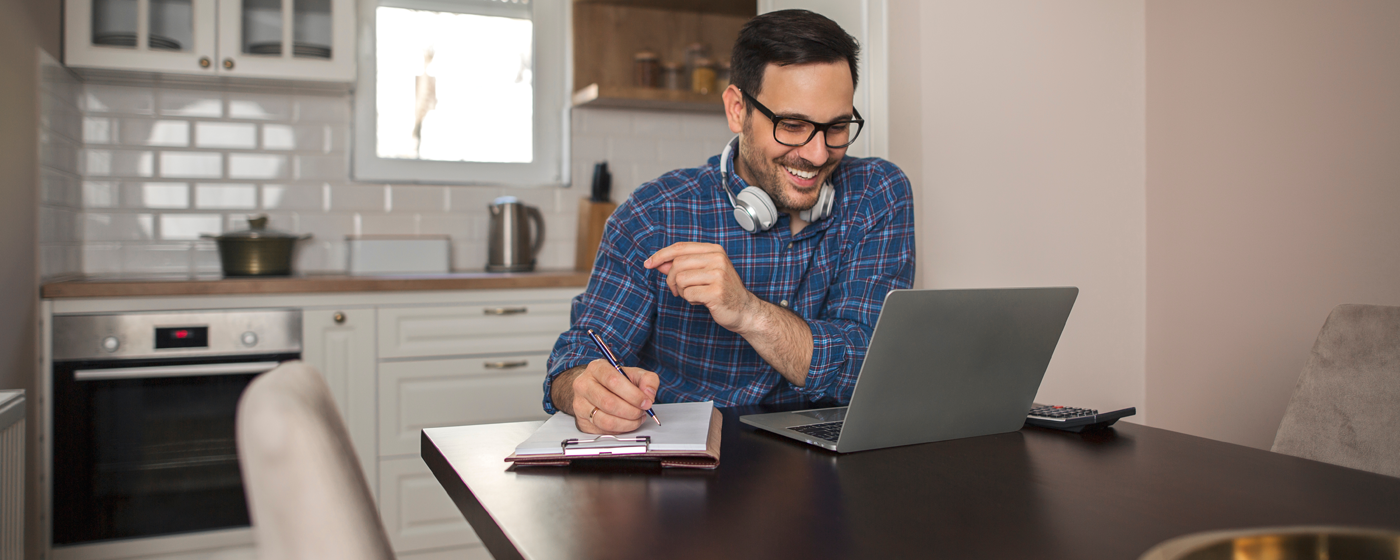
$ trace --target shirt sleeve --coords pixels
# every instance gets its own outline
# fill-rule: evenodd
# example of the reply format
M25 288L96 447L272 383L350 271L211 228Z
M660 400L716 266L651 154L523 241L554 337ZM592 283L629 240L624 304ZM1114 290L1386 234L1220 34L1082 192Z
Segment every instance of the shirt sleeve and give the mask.
M552 351L543 388L543 407L546 413L553 414L558 411L551 399L551 384L559 374L576 366L585 365L604 356L586 332L590 329L601 336L621 363L635 363L638 352L650 335L655 314L655 293L649 289L649 279L653 272L644 268L642 263L650 253L639 242L652 231L639 208L629 202L624 203L607 222L591 276L585 292L574 298L571 307L570 328L559 337Z
M849 402L885 297L892 289L906 289L912 287L915 268L915 237L911 186L906 176L892 164L882 162L884 170L870 178L877 182L857 211L853 224L860 224L843 249L848 255L836 280L829 289L826 306L817 317L807 319L814 340L811 365L803 387L792 387L811 401L834 401L843 405Z

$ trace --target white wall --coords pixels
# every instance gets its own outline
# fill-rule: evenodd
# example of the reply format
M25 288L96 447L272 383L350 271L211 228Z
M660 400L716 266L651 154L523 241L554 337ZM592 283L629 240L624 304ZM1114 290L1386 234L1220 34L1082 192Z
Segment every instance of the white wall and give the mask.
M1341 3L1318 0L1169 0L1148 4L1148 312L1147 395L1155 426L1268 449L1326 314L1339 303L1400 304L1400 58L1400 4L1392 0L1351 0Z
M917 48L922 136L919 268L924 288L1068 285L1080 287L1080 295L1038 396L1039 401L1098 407L1138 406L1136 421L1144 422L1150 413L1144 405L1145 275L1145 111L1144 0L998 0L945 0L920 3L916 10L901 2L891 9L892 19L917 11L918 29L892 23L891 49ZM891 114L904 114L913 101L892 93ZM905 130L891 144L907 141L912 135ZM911 70L892 64L892 77Z

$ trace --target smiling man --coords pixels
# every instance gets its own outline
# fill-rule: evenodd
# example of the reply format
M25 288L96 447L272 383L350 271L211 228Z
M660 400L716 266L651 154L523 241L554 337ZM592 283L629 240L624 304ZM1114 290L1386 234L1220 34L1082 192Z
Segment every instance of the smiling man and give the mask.
M884 298L890 290L912 286L915 253L911 187L897 166L877 158L846 158L846 151L866 124L853 106L859 44L833 21L806 10L786 10L761 15L746 23L732 51L732 83L722 94L729 128L740 135L719 155L700 167L673 171L641 186L609 219L587 290L573 302L571 328L560 336L551 355L544 385L544 410L572 414L580 430L591 433L624 433L640 427L653 403L713 400L720 406L752 404L846 404L849 400ZM608 343L629 377L618 375L589 336L590 329Z

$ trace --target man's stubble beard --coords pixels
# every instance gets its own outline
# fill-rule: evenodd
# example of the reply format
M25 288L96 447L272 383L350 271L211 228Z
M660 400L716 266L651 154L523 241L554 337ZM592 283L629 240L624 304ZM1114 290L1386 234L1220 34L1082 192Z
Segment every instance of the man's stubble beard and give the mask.
M753 179L752 183L766 192L779 211L805 211L816 205L819 190L813 192L810 200L795 201L784 187L786 171L780 167L785 164L767 160L755 147L757 143L749 140L753 137L752 118L744 123L739 150L739 159ZM786 164L803 171L815 168L806 160L799 157L797 162ZM832 167L839 162L839 158L832 161L825 167L816 168L819 176L827 171L826 167Z

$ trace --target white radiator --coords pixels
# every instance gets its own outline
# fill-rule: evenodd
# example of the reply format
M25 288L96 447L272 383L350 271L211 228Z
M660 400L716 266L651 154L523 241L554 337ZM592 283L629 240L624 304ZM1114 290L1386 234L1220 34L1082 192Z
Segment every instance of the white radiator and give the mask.
M0 560L20 560L24 557L25 481L25 400L23 391L0 391Z

